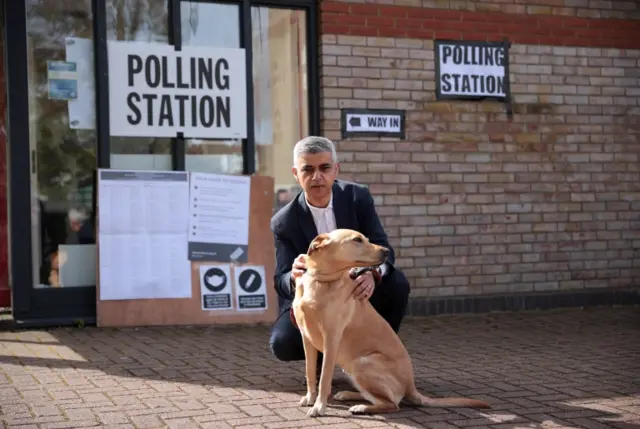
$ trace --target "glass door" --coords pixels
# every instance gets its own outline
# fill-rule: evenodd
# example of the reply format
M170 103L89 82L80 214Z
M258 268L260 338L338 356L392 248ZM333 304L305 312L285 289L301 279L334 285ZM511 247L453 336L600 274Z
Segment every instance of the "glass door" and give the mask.
M95 98L93 64L93 18L90 2L25 2L26 26L26 52L28 97L28 132L30 203L32 288L29 314L30 318L91 318L95 316L96 251L93 192L96 163Z

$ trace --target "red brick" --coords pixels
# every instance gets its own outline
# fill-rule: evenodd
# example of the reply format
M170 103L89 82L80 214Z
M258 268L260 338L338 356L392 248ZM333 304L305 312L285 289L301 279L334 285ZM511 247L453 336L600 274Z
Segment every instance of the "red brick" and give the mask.
M351 10L350 4L342 2L323 1L319 3L321 12L342 12L349 13ZM366 8L365 10L370 10L370 8ZM362 10L359 11L362 13Z
M322 33L325 34L349 34L350 28L347 26L343 25L339 25L328 23L331 21L329 20L326 21L322 23Z
M421 30L410 28L409 27L406 31L406 36L410 38L419 39L432 39L435 37L435 33L433 31L429 30Z
M375 8L372 8L367 5L353 4L351 4L349 12L354 14L361 15L371 15L378 16L379 14L379 9Z
M461 15L461 20L466 21L474 21L487 22L487 21L490 16L485 13L469 12L462 12Z
M379 27L377 33L375 34L381 37L406 37L407 33L406 29L400 28L393 28Z
M336 34L368 36L375 35L392 37L397 36L420 38L434 37L431 33L407 32L408 28L436 30L435 37L459 40L499 40L504 37L516 43L531 44L541 43L562 46L604 46L623 49L640 48L640 40L633 36L640 33L640 20L580 18L543 14L529 15L519 15L515 20L511 14L492 12L475 12L373 4L355 4L335 2L321 2L321 18L323 23L335 22L333 14L345 15L336 22L350 23L359 26L322 27L332 31L324 34ZM369 26L378 28L394 26L402 31L370 31ZM471 37L469 22L474 22L476 29ZM381 20L367 19L366 16L384 18ZM484 22L492 24L484 26ZM536 9L538 13L543 11ZM394 17L396 22L392 24Z
M363 16L355 15L351 14L347 15L343 14L337 14L330 18L340 25L361 25L363 26L369 24L368 19Z
M378 16L366 16L366 25L373 27L392 27L396 24L396 20L392 17ZM414 26L420 27L422 23L417 20L403 20L406 21L410 21L414 22ZM362 18L365 19L364 15Z

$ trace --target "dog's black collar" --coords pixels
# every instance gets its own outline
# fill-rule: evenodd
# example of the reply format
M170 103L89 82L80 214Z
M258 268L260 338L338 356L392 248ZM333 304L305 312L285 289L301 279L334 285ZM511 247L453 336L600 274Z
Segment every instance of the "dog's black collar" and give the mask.
M378 267L363 267L361 268L355 269L351 271L350 276L353 279L355 279L361 275L365 274L366 272L370 272L372 273L374 277L374 281L376 286L380 283L381 279L381 275L380 271Z

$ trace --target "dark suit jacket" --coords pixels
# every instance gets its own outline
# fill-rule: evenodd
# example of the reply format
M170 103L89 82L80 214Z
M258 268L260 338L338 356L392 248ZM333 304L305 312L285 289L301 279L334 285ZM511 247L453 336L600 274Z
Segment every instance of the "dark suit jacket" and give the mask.
M282 310L289 309L294 296L290 290L291 268L296 257L300 254L306 254L311 241L318 235L312 215L304 197L305 193L301 192L271 218L271 228L274 235L276 254L275 287L278 294L282 299L281 304ZM333 207L337 228L353 229L362 233L373 243L384 246L391 250L387 260L388 268L386 275L390 274L394 269L395 257L394 251L389 242L375 209L373 198L366 187L355 183L339 180L335 180L333 187Z

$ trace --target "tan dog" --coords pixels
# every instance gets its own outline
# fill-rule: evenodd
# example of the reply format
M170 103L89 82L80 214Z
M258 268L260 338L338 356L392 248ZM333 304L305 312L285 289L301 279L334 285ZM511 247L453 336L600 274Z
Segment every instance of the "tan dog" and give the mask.
M300 405L313 407L307 412L309 416L324 415L331 388L332 376L336 364L343 368L359 391L343 391L336 394L333 399L340 401L367 401L371 403L352 406L349 411L354 414L388 413L398 411L401 400L417 405L429 406L490 408L489 404L478 400L463 398L449 398L433 399L422 395L415 387L412 363L403 343L387 322L379 315L368 300L358 301L352 297L354 283L349 274L349 270L354 267L378 266L385 261L389 252L386 248L371 243L360 232L344 229L337 229L330 233L317 236L311 243L306 256L307 272L296 280L295 298L292 304L296 321L301 331L305 353L307 393L300 401ZM319 393L316 389L316 371L318 351L323 351Z

